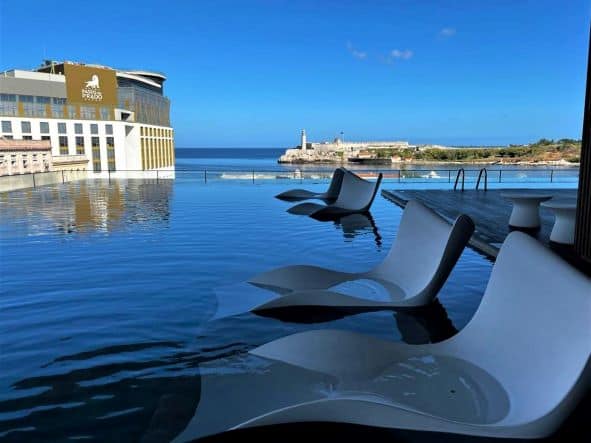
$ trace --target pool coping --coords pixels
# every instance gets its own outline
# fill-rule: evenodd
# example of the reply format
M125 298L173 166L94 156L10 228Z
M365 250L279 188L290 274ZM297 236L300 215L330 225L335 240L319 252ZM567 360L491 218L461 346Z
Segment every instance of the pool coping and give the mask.
M469 245L478 252L492 259L496 259L500 249L499 247L495 246L479 236L475 231L469 241ZM396 191L390 190L382 190L381 195L385 198L403 209L404 209L409 200ZM450 223L454 223L454 220L444 215L437 211L435 212Z

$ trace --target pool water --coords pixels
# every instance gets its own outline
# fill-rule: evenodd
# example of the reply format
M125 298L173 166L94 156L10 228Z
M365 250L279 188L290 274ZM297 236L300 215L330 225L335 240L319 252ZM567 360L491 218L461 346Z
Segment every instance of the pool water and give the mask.
M185 180L98 180L61 184L0 194L0 439L7 441L71 441L76 438L103 441L169 441L187 426L200 399L200 365L237 354L280 337L299 331L326 328L354 330L388 339L420 344L450 337L468 322L478 305L490 273L491 262L467 248L442 291L437 304L415 312L376 312L345 316L324 312L308 311L262 317L240 309L258 289L244 283L249 277L279 265L307 263L350 271L366 270L384 258L395 236L402 210L378 195L369 217L337 222L322 222L285 212L291 205L272 197L287 188L285 184L204 183ZM236 299L235 313L220 315L220 306ZM326 183L306 185L311 190L326 188Z

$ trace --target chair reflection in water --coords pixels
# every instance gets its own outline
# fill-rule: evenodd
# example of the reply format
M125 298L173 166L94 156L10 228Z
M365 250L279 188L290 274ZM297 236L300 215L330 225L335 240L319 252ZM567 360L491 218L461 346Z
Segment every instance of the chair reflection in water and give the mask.
M382 238L376 223L370 211L366 213L361 213L346 215L333 220L334 224L341 229L342 229L345 239L351 239L365 232L372 232L376 246L380 247L382 244Z
M591 329L588 324L591 313L591 281L534 239L519 231L508 236L499 253L479 308L466 326L454 336L439 343L419 345L392 342L357 333L337 330L314 330L287 336L251 350L247 355L259 362L256 370L246 370L243 357L225 374L207 376L202 383L201 402L192 420L175 441L186 441L199 436L235 429L285 423L312 422L350 423L377 427L495 437L524 438L541 438L552 434L573 410L590 385ZM222 412L219 398L222 387L225 394Z
M405 208L396 238L391 249L383 262L370 271L357 273L342 272L309 265L299 265L283 267L263 273L250 279L251 284L276 292L279 296L254 308L253 311L300 306L322 306L338 308L357 308L361 310L383 309L422 306L431 302L444 284L473 233L474 225L471 219L465 215L458 216L454 223L450 224L434 212L416 201L410 201ZM367 281L384 289L386 299L377 300L344 294L338 291L337 285L362 280Z

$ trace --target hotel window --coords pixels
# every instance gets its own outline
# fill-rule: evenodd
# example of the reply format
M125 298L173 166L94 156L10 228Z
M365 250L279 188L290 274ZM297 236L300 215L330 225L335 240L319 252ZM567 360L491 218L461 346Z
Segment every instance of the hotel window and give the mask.
M28 95L18 95L18 97L19 105L22 106L22 109L25 116L31 116L31 117L35 115L35 111L34 96Z
M44 136L41 136L41 140L51 140L50 136L46 135L42 135Z
M83 132L83 128L82 123L76 123L74 124L75 134L82 134Z
M14 94L0 94L0 100L3 101L12 102L16 102L16 95Z
M21 131L24 133L31 133L31 122L27 121L22 121L21 124Z
M67 155L68 153L68 140L67 136L59 136L59 149L60 155Z
M91 137L92 155L93 167L93 171L96 172L101 172L101 165L100 150L99 137Z
M106 140L107 150L108 170L110 171L114 171L116 170L115 163L115 159L114 138L112 137L107 137Z
M100 111L100 115L102 120L109 120L109 109L104 107L101 107Z
M20 102L25 103L34 103L34 96L28 95L19 95L18 98Z
M32 136L30 135L25 135L24 137L23 135L23 140L32 140Z
M58 125L58 133L61 134L66 134L67 131L66 124L65 122L59 122Z
M112 124L106 124L105 127L105 131L107 135L113 135L113 128Z
M56 97L52 98L52 103L55 105L62 105L62 106L66 104L66 99L64 98L59 98Z
M54 103L54 104L51 105L51 114L53 118L63 118L65 117L63 107L63 105L59 105Z
M50 104L51 100L50 97L40 96L35 97L36 103L43 104Z
M81 106L80 108L81 118L84 119L94 119L95 117L95 108L93 107L85 106Z
M43 134L48 134L49 132L49 123L47 122L40 122L40 132Z
M91 124L90 127L91 130L91 134L98 134L98 124Z
M76 154L81 155L85 153L84 144L84 137L80 136L76 136L75 138L76 150Z
M2 121L1 124L2 132L5 133L11 133L12 131L12 126L11 121Z
M18 108L15 95L11 94L0 94L0 115L9 116L18 116ZM11 96L15 98L12 100L4 99Z
M154 160L153 153L153 140L151 139L147 139L147 169L152 169L153 167L153 158Z
M146 168L146 154L145 139L141 139L141 156L142 170L145 170Z

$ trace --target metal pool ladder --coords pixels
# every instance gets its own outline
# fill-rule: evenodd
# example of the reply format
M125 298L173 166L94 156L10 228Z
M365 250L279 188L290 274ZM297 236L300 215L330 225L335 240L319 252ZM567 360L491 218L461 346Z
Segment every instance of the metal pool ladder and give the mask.
M454 191L456 191L457 190L458 182L460 178L460 174L461 176L461 191L464 191L464 189L465 173L464 168L460 168L457 173L454 185Z

